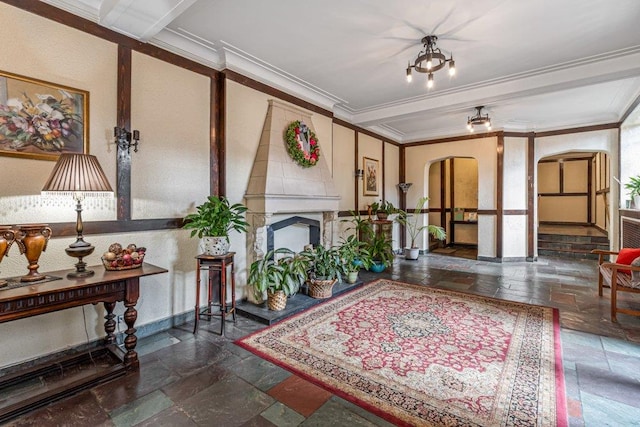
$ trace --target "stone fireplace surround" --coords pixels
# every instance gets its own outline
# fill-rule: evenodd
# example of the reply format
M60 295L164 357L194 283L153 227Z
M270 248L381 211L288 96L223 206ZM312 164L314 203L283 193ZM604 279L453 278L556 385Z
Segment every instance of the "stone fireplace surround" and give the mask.
M283 222L300 223L308 224L314 221L311 217L321 217L319 233L311 229L311 233L318 233L322 244L326 246L334 245L337 241L338 226L337 221L338 205L340 197L337 192L323 150L323 139L319 139L321 154L318 162L314 167L304 168L297 164L287 153L285 139L285 131L291 122L300 120L315 132L310 112L272 98L269 103L261 136L245 196L246 204L248 208L247 217L250 227L247 237L247 265L260 258L268 251L269 233L273 233L273 225ZM297 221L291 217L300 217Z

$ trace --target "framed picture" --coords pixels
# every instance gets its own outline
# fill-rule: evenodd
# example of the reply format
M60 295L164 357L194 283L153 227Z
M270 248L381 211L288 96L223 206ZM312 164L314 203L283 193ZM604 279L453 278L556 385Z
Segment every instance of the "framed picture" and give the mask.
M89 92L1 71L0 72L0 155L45 160L55 160L63 153L88 153L88 142Z
M379 161L375 159L364 157L363 160L364 179L363 192L364 196L378 196L379 168Z

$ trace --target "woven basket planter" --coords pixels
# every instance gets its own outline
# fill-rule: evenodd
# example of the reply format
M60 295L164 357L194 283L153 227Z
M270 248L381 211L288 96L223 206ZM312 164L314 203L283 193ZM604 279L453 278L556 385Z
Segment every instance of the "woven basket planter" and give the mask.
M332 289L337 280L335 279L330 280L326 280L310 279L309 290L309 296L317 299L321 299L330 298L332 295Z
M283 290L279 290L274 292L267 292L267 305L270 310L276 311L280 311L285 309L287 301L287 297Z

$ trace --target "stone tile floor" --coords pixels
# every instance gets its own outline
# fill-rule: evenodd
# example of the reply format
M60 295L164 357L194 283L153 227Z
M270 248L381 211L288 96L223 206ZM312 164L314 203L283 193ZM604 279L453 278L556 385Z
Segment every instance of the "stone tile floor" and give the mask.
M140 372L96 387L13 420L9 425L66 426L298 426L388 426L384 420L234 345L232 341L265 326L240 316L236 325L228 323L225 338L218 335L220 323L202 321L198 335L191 334L192 324L185 324L140 340L138 346L141 362ZM562 329L563 357L570 426L640 426L640 318L620 315L618 325L609 321L609 297L597 298L596 262L590 261L542 258L536 263L491 263L433 254L429 254L416 261L397 260L392 268L381 274L362 273L365 280L383 277L499 298L560 308ZM640 307L638 295L624 295L622 303Z

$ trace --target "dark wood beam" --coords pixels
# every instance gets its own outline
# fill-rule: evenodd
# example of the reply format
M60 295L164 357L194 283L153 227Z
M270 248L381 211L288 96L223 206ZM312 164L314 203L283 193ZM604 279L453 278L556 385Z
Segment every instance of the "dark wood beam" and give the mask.
M527 259L532 262L534 258L535 241L534 243L534 229L535 225L534 220L534 211L535 193L534 182L536 166L535 161L535 137L533 133L528 135L527 142L527 209L528 213L527 220Z
M503 189L504 185L504 134L500 131L497 136L497 172L496 181L497 185L496 208L497 212L496 225L496 256L499 260L502 258L503 246L503 203L504 193Z
M131 73L132 67L132 52L130 48L119 44L118 49L117 80L117 126L131 132L131 103L132 77ZM131 155L130 150L121 148L117 146L116 182L117 194L117 219L127 221L131 219Z

